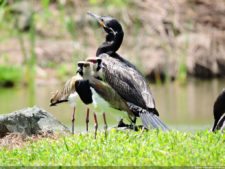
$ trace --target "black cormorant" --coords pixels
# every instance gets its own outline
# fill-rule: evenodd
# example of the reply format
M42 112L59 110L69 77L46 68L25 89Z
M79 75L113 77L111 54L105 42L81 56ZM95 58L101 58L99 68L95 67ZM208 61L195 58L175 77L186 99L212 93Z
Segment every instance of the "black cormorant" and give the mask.
M139 115L145 127L155 124L156 120L158 122L156 128L163 128L167 127L161 122L157 116L159 115L157 110L155 106L155 102L148 85L143 76L136 68L135 66L120 56L116 52L122 43L124 33L123 32L121 24L115 19L111 17L107 17L103 16L103 17L93 14L89 12L89 15L93 16L99 23L104 29L107 34L106 37L106 41L99 47L97 51L96 56L102 59L103 68L104 76L104 80L129 104L130 109L136 112L135 115L137 118ZM151 113L155 115L150 117ZM134 124L137 119L134 119Z

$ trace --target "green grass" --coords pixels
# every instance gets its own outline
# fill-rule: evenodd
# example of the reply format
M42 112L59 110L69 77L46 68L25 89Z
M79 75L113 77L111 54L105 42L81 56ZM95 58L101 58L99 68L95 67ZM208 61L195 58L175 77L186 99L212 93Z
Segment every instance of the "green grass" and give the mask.
M174 131L165 133L157 131L145 132L118 132L113 130L108 135L107 139L104 138L104 134L98 134L97 139L94 140L93 133L59 137L57 140L47 139L42 139L36 142L30 142L22 148L13 149L1 148L0 155L0 164L9 166L16 165L63 165L69 166L70 165L85 165L89 166L96 165L116 165L120 166L129 165L139 165L172 166L178 166L182 165L189 166L225 166L225 135L221 133L210 133L207 131L202 131L194 134L192 133L185 133Z

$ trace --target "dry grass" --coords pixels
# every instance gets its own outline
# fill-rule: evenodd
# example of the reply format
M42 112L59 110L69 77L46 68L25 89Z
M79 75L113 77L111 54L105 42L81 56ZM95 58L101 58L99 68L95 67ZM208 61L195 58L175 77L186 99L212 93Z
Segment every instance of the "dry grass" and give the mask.
M0 138L0 147L4 147L8 149L22 148L24 146L28 143L36 142L37 141L44 138L57 139L59 135L55 134L54 134L51 132L42 132L36 135L28 136L24 134L20 133L10 133L5 136L2 138Z

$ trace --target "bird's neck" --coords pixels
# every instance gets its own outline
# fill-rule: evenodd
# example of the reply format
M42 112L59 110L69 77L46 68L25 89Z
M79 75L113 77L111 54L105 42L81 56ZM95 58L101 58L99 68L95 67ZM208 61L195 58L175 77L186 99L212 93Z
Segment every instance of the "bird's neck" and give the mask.
M124 34L123 32L118 32L120 33L116 33L115 35L109 35L109 33L106 37L106 41L102 43L102 45L97 49L96 56L97 56L103 53L106 53L110 55L113 53L115 53L120 47L122 43Z

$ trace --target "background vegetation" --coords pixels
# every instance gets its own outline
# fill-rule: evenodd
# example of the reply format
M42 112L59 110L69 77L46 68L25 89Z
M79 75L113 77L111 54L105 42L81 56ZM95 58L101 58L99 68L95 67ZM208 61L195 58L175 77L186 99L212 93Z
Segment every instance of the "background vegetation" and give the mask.
M164 2L163 0L155 1L122 0L124 1L92 0L81 1L71 0L66 1L58 0L43 0L39 1L17 0L1 0L0 5L0 63L5 67L14 65L22 70L23 76L18 75L23 83L28 84L41 76L48 79L53 78L61 78L66 74L72 74L74 69L76 61L80 60L88 56L94 56L97 48L102 42L104 37L103 32L91 18L86 15L87 11L91 11L101 15L110 15L118 19L123 26L125 33L124 42L119 53L128 58L152 81L172 80L176 79L184 83L189 75L202 78L224 77L225 64L224 47L225 43L223 34L225 27L223 20L224 16L225 6L224 0L218 0L215 2L208 0L190 0L176 1L172 0ZM1 69L1 74L7 73L7 79L14 83L14 75L10 75L10 71ZM1 86L8 82L1 78Z

